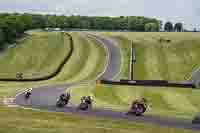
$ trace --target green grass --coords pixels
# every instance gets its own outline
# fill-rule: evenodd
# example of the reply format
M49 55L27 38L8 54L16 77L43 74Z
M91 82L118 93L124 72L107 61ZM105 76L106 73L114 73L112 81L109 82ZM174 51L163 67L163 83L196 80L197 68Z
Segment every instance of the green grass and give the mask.
M71 33L72 36L74 41L74 51L71 58L70 59L65 65L62 71L62 73L53 79L51 80L56 81L76 82L84 80L91 80L96 78L104 69L106 62L106 57L107 55L105 50L104 47L95 40L91 38L89 38L83 35L76 33Z
M68 55L71 48L70 45L69 37L67 35L63 35L59 32L36 32L32 31L34 32L28 32L28 35L20 41L17 43L19 43L16 47L8 49L9 50L1 54L0 59L0 77L3 78L14 78L16 77L16 73L20 72L23 73L23 77L26 78L36 78L43 77L49 75L55 71L66 56Z
M200 108L200 103L198 102L200 99L200 91L198 90L187 89L177 88L169 88L165 87L161 88L147 87L142 87L120 86L98 85L92 84L94 85L79 86L71 88L70 91L72 94L72 103L78 105L82 96L89 95L93 96L95 100L94 103L94 107L97 108L106 108L115 110L126 111L128 110L129 106L133 100L143 97L146 97L149 101L149 103L153 106L145 113L147 114L158 115L165 117L175 117L179 118L192 119L194 115L195 115L199 112Z
M130 55L130 40L136 40L135 43L137 58L137 62L135 68L134 77L137 79L165 79L175 81L183 81L186 74L191 72L194 64L198 64L197 58L200 57L199 49L200 39L198 38L200 34L188 33L131 33L117 33L102 33L118 42L120 49L121 47L122 55L123 59L122 70L120 74L120 78L128 78ZM198 103L200 95L199 90L195 90L176 88L159 87L155 89L152 87L139 87L117 86L96 86L93 84L84 86L83 85L71 88L72 94L72 102L77 105L80 101L80 97L86 95L90 95L94 96L96 108L110 108L116 110L128 111L128 106L133 100L141 97L145 97L150 100L150 104L152 104L152 109L148 110L147 114L160 115L166 117L176 117L190 119L200 110L200 104ZM156 39L160 36L172 40L172 42L170 43L159 44ZM192 54L194 58L192 58L184 55Z
M147 133L154 133L158 132L167 133L195 133L195 132L188 130L177 129L171 128L163 128L159 126L148 124L150 125L145 125L140 123L130 122L129 122L125 120L112 120L108 118L101 118L82 116L81 115L66 113L68 114L60 113L56 113L43 111L39 111L19 109L8 108L4 107L0 107L0 119L1 117L0 126L0 132L3 133L9 133L13 132L18 133L54 133L54 132L59 133L67 133L65 132L74 133L86 133L90 132L95 133Z
M135 79L162 79L180 82L191 78L191 73L200 66L199 60L200 58L200 33L163 33L155 33L129 32L117 32L115 33L104 33L116 37L121 36L129 39L134 41L136 50L136 55L137 61L135 67ZM160 37L171 40L171 43L160 43L158 40Z
M64 66L61 72L55 77L51 79L46 81L32 82L21 83L19 82L0 82L0 98L7 97L11 97L16 95L17 93L30 87L37 87L47 85L51 85L68 83L81 81L84 80L94 80L104 69L106 61L106 55L107 57L106 51L102 45L94 39L86 37L85 36L78 33L72 32L74 33L69 33L72 35L74 42L74 50L71 57ZM39 34L43 34L41 33L36 33Z
M59 65L62 60L70 50L69 45L69 38L65 35L65 46L62 42L62 38L61 33L57 32L29 32L30 35L23 40L16 48L11 49L2 56L0 58L0 63L3 63L0 66L2 72L11 71L6 73L7 77L6 78L10 77L15 78L17 72L23 72L25 78L34 78L37 76L41 77L53 72L55 68ZM106 61L106 52L103 46L93 39L77 33L71 33L74 41L74 50L71 57L68 61L64 66L61 73L55 77L47 81L42 82L38 82L35 84L46 83L52 83L59 82L57 83L70 82L75 82L83 80L95 79L104 69ZM15 69L7 69L11 67ZM8 63L12 61L12 64Z
M128 66L130 52L127 37L131 40L136 40L137 60L135 75L136 79L167 79L177 81L182 81L184 76L189 72L192 71L191 66L192 63L197 62L198 55L199 34L185 33L181 34L167 33L111 33L112 38L119 42L119 46L122 51L123 59L122 70L119 76L124 78L128 77ZM109 108L116 110L127 111L130 103L135 99L145 96L153 106L145 113L148 114L158 115L166 117L174 117L190 119L200 110L199 97L200 97L199 90L195 90L175 88L159 88L155 89L152 87L147 88L143 87L115 86L100 85L96 87L95 83L91 83L91 84L78 86L71 88L72 97L72 101L76 106L80 101L80 97L87 95L91 95L95 98L94 105L95 108ZM56 113L33 111L29 110L15 109L0 107L0 117L2 121L0 123L0 132L82 132L92 132L96 133L104 132L115 133L113 132L147 133L163 132L164 133L193 133L191 131L168 128L163 128L153 125L145 125L137 123L124 121L116 121L108 119L89 117L71 114ZM54 84L68 82L74 82L86 79L94 79L98 73L102 71L104 65L98 65L105 63L105 52L100 45L93 45L99 43L94 40L83 37L76 33L72 33L75 43L76 48L71 58L64 67L61 74L54 78L48 81L35 83L12 83L8 84L5 82L0 83L0 97L7 96L13 96L18 91L24 88L35 85ZM160 35L173 40L170 44L160 46L155 39L155 38ZM184 54L187 49L194 57L191 62ZM179 75L172 72L180 73ZM100 70L97 72L94 70ZM175 52L176 56L173 55Z

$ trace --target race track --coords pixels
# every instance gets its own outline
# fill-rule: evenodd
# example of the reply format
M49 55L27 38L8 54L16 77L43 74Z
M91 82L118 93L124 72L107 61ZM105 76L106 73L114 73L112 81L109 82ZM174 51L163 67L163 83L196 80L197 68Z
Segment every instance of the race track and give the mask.
M32 104L30 105L49 106L53 106L56 104L56 100L59 96L59 95L65 91L65 89L70 87L73 86L90 82L91 81L82 81L82 82L70 84L60 85L56 86L52 86L37 88L33 88L31 99L30 98L31 103L26 103L28 102L24 100L24 96L22 96L23 94L16 96L16 104L21 105L27 105ZM107 51L108 56L107 61L108 59L105 71L97 78L100 79L112 79L117 75L120 70L121 58L120 51L116 44L115 45L113 41L94 35L89 35L89 36L94 38L98 41L102 43L99 44L105 45L104 46L107 50Z
M77 113L90 116L96 116L115 119L125 119L130 121L146 123L155 124L166 127L181 128L189 129L194 130L200 130L200 125L194 125L189 121L181 119L176 119L162 118L158 116L154 116L146 115L142 116L142 117L128 116L123 112L116 112L111 110L99 109L94 110L90 111L77 111L75 107L71 106L72 107L67 107L60 109L61 108L56 108L55 103L56 105L56 100L59 96L60 94L64 92L66 88L73 86L90 82L91 81L84 81L80 83L75 83L62 85L54 86L50 86L38 88L34 88L30 99L26 101L24 98L24 94L22 93L17 95L15 100L16 104L27 107L29 107L48 110L51 111L64 112L68 112ZM121 62L121 56L120 51L116 44L112 41L103 37L102 37L95 35L88 35L93 37L97 40L103 45L107 48L108 56L108 61L107 66L105 72L98 78L101 79L111 79L115 78L120 70Z

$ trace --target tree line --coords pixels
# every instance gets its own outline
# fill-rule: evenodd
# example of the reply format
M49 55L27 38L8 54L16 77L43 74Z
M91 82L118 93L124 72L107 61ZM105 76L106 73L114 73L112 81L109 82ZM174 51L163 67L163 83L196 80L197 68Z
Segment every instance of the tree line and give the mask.
M184 31L183 24L179 22L174 25L173 24L173 23L168 21L168 22L165 23L164 27L164 31L171 32L175 31L176 32L183 32Z
M64 29L71 28L88 29L101 30L121 30L142 31L159 31L161 26L161 21L158 20L153 18L139 17L135 16L125 17L124 16L118 17L99 17L95 16L91 17L85 16L62 16L50 15L30 14L26 13L22 14L15 13L11 14L7 13L1 13L0 16L0 46L6 42L11 42L22 35L27 30L39 28L43 28L47 27L52 28L60 28Z
M158 20L154 18L150 18L139 16L128 16L112 17L82 16L64 16L48 15L32 14L26 13L22 14L16 13L8 14L10 13L0 13L0 47L4 45L3 44L12 42L17 38L21 37L26 30L35 29L39 29L37 28L43 29L48 27L49 28L55 28L68 29L75 28L80 29L101 30L122 30L146 32L155 32L159 31L162 27L162 21ZM173 26L174 25L170 22L166 22L164 26L164 30L167 31L183 31L183 27L182 23L177 23Z

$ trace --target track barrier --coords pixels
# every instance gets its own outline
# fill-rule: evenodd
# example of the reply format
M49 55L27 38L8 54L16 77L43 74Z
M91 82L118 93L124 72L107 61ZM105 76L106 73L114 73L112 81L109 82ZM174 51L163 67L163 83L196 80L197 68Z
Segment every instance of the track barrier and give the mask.
M169 83L168 81L164 80L122 80L118 81L106 80L102 80L100 81L102 84L115 85L121 85L136 86L145 86L149 87L147 86L152 87L173 87L188 88L196 88L194 87L196 86L191 83Z

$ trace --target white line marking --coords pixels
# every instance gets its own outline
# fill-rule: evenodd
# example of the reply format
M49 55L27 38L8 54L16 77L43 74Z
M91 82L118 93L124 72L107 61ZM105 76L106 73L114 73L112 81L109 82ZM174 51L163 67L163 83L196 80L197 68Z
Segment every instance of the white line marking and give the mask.
M5 105L8 107L17 107L19 106L14 103L15 98L4 98L3 103Z
M29 107L17 106L19 107L26 110L41 111L43 111L41 109L33 108Z
M122 71L122 67L124 62L123 58L122 54L123 56L122 52L123 53L121 48L119 46L118 42L117 42L114 40L110 38L106 37L105 36L106 39L111 41L117 48L118 46L118 48L120 51L120 60L121 58L120 65L120 69L118 73L114 75L116 76L113 77L113 79L117 79L116 78L120 76L118 75L120 75Z
M19 105L14 104L12 105L7 105L7 107L14 108L19 107Z
M108 67L108 63L110 58L109 57L110 53L109 55L108 49L103 43L102 45L106 51L106 63L105 63L103 71L99 74L98 74L94 80L98 80L106 71L106 70ZM92 38L96 40L97 41L95 38L90 36ZM90 41L92 40L87 39Z
M120 74L122 70L122 67L123 59L121 55L122 55L122 51L121 48L119 48L118 43L112 39L109 38L102 35L93 34L95 35L105 39L109 41L117 47L118 47L120 51L120 55L121 59L120 64L120 69L118 73L114 75L115 76L111 79L116 79L116 76L117 78ZM110 58L110 53L108 49L105 45L103 41L91 35L94 33L88 33L91 34L90 36L101 43L102 45L103 43L104 48L105 46L109 54L108 55L108 62ZM105 70L103 73L105 73L106 69ZM108 67L108 64L107 65Z
M121 58L120 65L120 69L118 73L114 75L116 76L113 77L113 79L115 79L121 74L123 66L124 60L122 54L123 56L122 52L123 53L121 48L119 47L119 43L114 39L110 38L105 35L99 35L99 36L104 38L109 41L117 47L118 47L118 48L120 51L120 58L121 56L120 60Z
M23 90L23 91L18 93L15 97L16 100L16 96L17 97L22 94L26 92L28 89L27 89Z
M105 49L106 49L107 56L106 57L106 64L104 68L103 72L102 72L94 79L97 80L106 72L106 71L108 67L110 58L110 53L108 49L105 45L104 42L93 36L89 33L90 34L86 34L89 36L94 39L100 43L101 43L101 44L104 48Z

